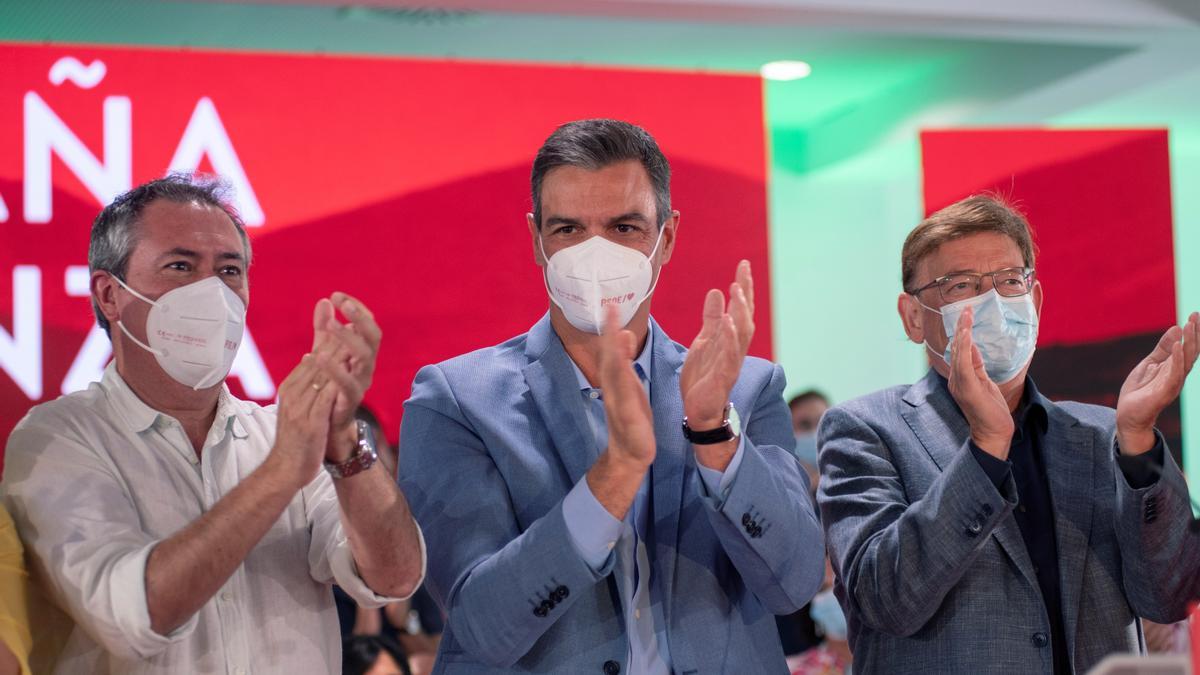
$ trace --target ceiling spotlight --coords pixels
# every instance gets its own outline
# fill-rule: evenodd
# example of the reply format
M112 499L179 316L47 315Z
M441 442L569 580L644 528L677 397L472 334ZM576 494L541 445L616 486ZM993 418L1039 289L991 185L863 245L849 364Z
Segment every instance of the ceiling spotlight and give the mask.
M790 81L805 78L811 74L812 68L808 63L801 61L782 60L769 62L761 66L760 71L763 78L778 81Z

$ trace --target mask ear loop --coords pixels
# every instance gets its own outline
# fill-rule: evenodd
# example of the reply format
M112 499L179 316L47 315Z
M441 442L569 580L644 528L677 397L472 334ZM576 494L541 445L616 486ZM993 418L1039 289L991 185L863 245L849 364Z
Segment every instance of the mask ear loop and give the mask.
M657 286L658 281L661 277L661 265L658 272L655 276L649 289L638 303L638 308L652 295ZM651 264L661 242L663 233L665 229L665 225L660 228L658 238L650 254L647 258L646 264Z
M136 338L124 325L122 321L118 319L116 323L119 329L134 343L145 350L156 356L166 356L166 351L153 348ZM135 297L153 306L158 306L156 302L147 298L130 287L116 275L110 273L109 276L115 280L122 287Z
M548 295L553 303L558 306L564 312L567 310L557 298L549 286L547 277L550 260L545 254L543 240L540 232L538 238L539 249L545 263L543 267L543 283Z

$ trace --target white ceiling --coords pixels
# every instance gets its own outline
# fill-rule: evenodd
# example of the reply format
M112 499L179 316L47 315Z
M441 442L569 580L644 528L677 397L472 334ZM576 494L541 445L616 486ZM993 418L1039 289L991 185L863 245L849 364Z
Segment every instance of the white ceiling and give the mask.
M799 25L836 25L844 28L911 31L938 33L966 30L973 33L983 28L1084 31L1143 30L1186 30L1200 28L1200 0L567 0L358 0L350 4L343 0L258 0L277 4L385 7L415 9L469 10L486 12L551 14L562 16L591 16L742 23L789 23Z

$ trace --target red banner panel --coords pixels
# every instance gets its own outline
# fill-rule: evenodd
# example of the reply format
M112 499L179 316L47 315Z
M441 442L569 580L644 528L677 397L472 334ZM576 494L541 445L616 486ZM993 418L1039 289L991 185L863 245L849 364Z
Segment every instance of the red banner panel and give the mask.
M655 315L674 338L688 343L699 327L703 295L709 287L727 287L739 258L749 258L755 268L759 326L770 326L762 89L758 77L531 65L170 50L0 44L0 358L0 438L34 405L96 380L110 355L108 341L95 327L88 298L86 255L90 224L102 205L132 186L174 170L217 172L233 185L254 246L248 333L230 382L236 394L265 402L311 344L311 309L317 299L339 289L358 296L374 310L385 334L376 381L367 399L393 436L415 372L420 366L499 342L532 326L548 305L523 215L530 210L529 171L535 150L556 126L576 118L611 117L638 123L655 135L674 167L673 202L683 212L678 249L656 292ZM770 356L770 330L759 330L751 353Z
M1168 134L1164 129L1079 130L989 129L924 131L921 135L926 213L930 213L971 194L988 191L1005 196L1025 213L1032 227L1038 251L1036 267L1045 295L1038 345L1030 373L1048 397L1086 401L1115 406L1120 386L1134 365L1151 351L1161 335L1176 319L1176 305ZM1159 422L1174 452L1180 453L1180 416L1176 402Z

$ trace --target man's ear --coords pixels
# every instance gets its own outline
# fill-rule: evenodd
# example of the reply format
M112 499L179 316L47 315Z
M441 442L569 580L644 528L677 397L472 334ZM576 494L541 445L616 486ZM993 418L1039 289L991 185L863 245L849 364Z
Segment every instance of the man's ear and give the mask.
M527 225L530 233L533 250L535 264L540 267L545 267L545 260L540 243L540 229L532 213L527 213L526 216Z
M668 218L663 223L661 235L663 239L660 245L660 255L661 265L667 264L671 258L676 243L678 230L680 222L680 212L677 210L673 210Z
M922 318L922 307L910 293L902 292L897 299L897 308L906 334L912 342L919 344L925 342L924 329Z
M90 281L90 287L92 300L99 308L102 315L107 319L110 324L115 324L119 317L119 310L116 298L117 283L109 273L99 270L92 273Z
M1042 286L1040 281L1035 280L1035 284L1031 290L1033 303L1035 307L1035 311L1040 321L1044 298Z

